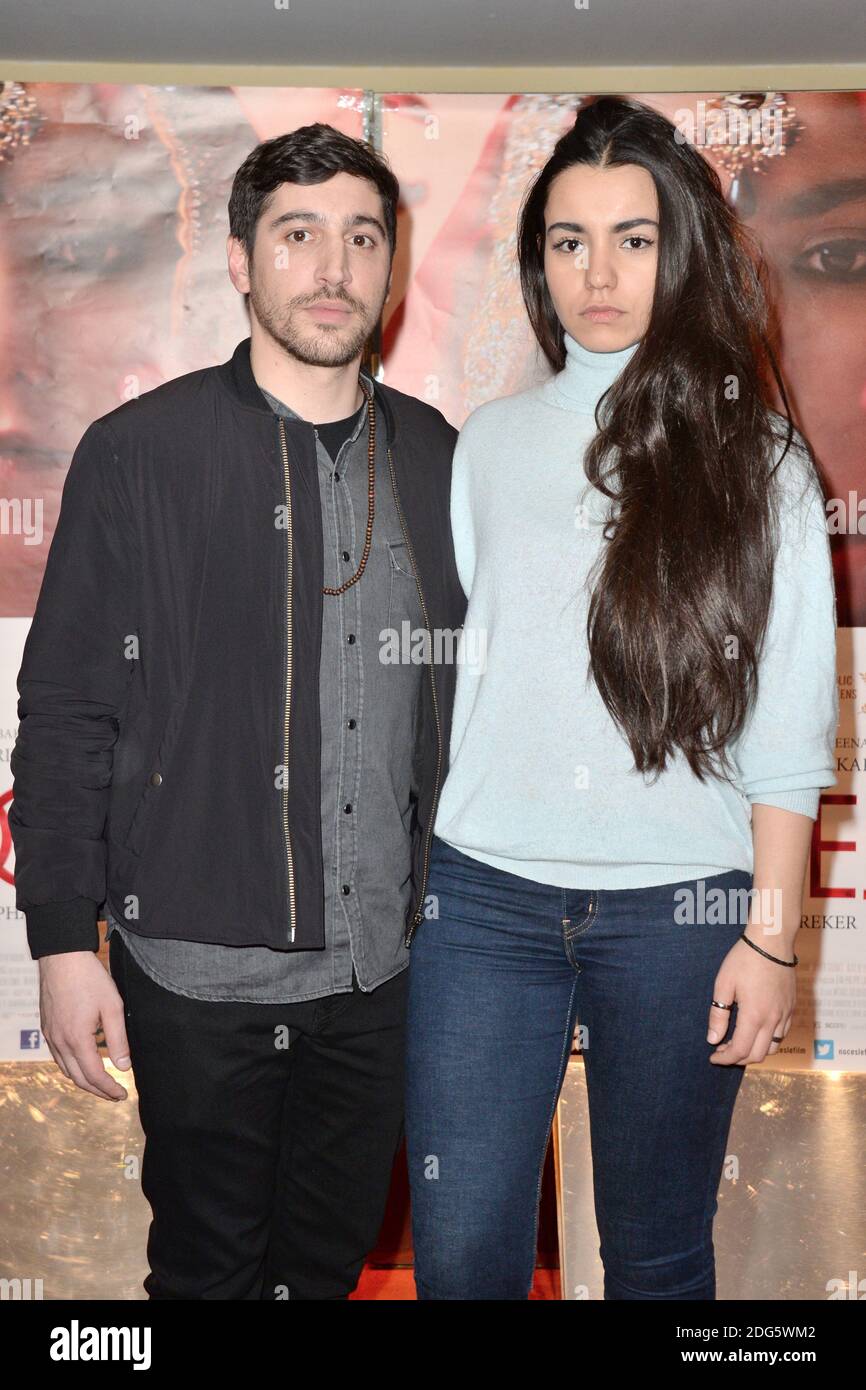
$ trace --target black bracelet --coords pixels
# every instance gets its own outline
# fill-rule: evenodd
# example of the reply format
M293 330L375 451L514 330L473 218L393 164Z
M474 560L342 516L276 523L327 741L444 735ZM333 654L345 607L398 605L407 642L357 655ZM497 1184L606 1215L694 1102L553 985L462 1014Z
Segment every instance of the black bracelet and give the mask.
M743 932L740 939L744 940L755 950L761 954L766 958L787 967L795 967L798 963L798 958L795 952L793 961L788 962L774 956L759 947L746 936L745 932Z

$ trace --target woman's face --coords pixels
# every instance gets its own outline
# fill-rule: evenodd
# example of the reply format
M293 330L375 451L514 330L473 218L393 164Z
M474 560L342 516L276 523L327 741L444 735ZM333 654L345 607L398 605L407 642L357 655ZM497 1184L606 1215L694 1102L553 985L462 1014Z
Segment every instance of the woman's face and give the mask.
M653 179L645 169L635 165L601 168L579 164L562 171L550 185L545 213L544 272L553 304L564 329L586 349L603 352L618 351L638 342L645 332L651 315L658 259L658 201Z

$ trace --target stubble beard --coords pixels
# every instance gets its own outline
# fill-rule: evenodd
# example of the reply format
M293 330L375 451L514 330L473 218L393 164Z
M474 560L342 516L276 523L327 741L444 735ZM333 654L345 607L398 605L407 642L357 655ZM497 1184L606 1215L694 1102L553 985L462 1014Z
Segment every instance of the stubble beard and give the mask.
M353 361L363 349L378 317L370 316L365 305L347 296L337 295L298 296L287 305L275 301L270 295L263 294L251 276L250 283L250 303L261 326L290 356L303 363L314 366L341 367ZM313 303L330 302L349 305L359 316L354 326L320 325L305 331L299 325L299 311Z

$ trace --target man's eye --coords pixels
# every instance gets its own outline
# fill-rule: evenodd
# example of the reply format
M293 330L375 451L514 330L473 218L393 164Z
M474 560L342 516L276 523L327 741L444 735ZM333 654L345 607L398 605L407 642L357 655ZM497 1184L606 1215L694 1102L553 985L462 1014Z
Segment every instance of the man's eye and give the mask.
M362 234L358 233L353 235L353 241L366 241L371 246L375 245L374 239L367 234Z
M289 238L305 237L311 234L305 229L293 229L289 234Z

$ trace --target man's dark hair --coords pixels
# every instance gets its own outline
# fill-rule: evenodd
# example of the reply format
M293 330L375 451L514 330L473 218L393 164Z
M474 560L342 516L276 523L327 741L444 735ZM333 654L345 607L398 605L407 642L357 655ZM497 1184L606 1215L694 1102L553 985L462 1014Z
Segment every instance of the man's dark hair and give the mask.
M259 144L245 159L235 174L228 206L230 233L244 245L247 254L251 259L258 220L268 208L278 187L285 182L307 185L321 183L342 172L366 179L378 189L382 200L385 227L393 259L396 242L396 213L399 194L399 184L386 159L365 142L348 136L327 124L316 122Z

